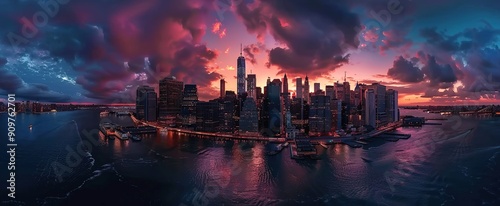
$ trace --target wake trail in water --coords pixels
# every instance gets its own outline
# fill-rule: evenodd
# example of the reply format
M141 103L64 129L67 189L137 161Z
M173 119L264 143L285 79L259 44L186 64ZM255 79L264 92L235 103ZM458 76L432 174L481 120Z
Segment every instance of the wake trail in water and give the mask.
M90 150L86 149L86 156L89 158L90 162L91 165L89 169L93 167L95 162L95 160L92 155L89 151ZM77 130L76 131L79 137L81 142L83 142L83 140L81 136L79 130L80 132L77 122L74 120L71 121L75 123L76 124L74 124Z

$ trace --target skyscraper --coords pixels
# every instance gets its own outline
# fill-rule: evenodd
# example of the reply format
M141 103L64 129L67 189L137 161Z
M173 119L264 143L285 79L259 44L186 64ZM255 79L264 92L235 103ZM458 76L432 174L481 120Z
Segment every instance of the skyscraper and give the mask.
M314 89L313 93L314 93L319 90L321 90L320 85L320 83L314 83Z
M285 116L287 110L288 112L290 109L290 95L288 85L288 79L286 74L285 73L283 80L283 97L284 107L283 111Z
M332 120L332 130L337 130L342 129L342 116L343 118L342 109L342 101L337 99L333 99L330 101L332 101L330 105L331 106Z
M160 92L159 97L160 97L159 102L159 120L173 126L178 124L180 119L179 117L180 115L182 98L183 82L177 81L175 77L167 77L161 80L160 79L159 88Z
M309 109L309 133L314 135L325 134L329 133L331 131L332 123L332 117L330 101L330 97L323 95L311 95L311 101Z
M245 59L242 55L242 49L240 49L240 55L237 60L237 95L241 95L246 91L245 88L245 80L246 72Z
M296 98L303 98L303 93L302 78L296 78Z
M255 101L253 97L247 97L244 102L242 110L240 116L239 127L239 131L244 133L247 132L258 132L258 114L257 107Z
M257 98L256 91L256 75L254 74L248 74L247 79L247 89L248 97L252 97L255 100Z
M288 79L286 74L284 74L283 83L283 94L288 94L289 92L288 83Z
M382 85L378 83L374 83L368 88L373 89L375 96L376 119L376 127L382 126L383 125L387 123L386 98L386 86Z
M399 121L399 117L398 100L398 91L392 89L388 89L386 95L386 102L388 117L388 121L391 122Z
M224 98L225 94L225 83L226 83L224 79L221 79L220 82L220 98Z
M196 131L211 132L217 132L217 129L219 125L220 118L220 106L218 102L214 101L209 101L211 102L198 102L196 105Z
M267 95L268 105L267 110L268 110L267 114L269 114L269 118L268 125L266 125L269 132L265 134L267 135L273 135L278 134L281 132L282 126L282 118L281 107L280 94L282 90L281 89L281 82L279 79L275 79L267 85Z
M142 120L149 121L156 121L157 119L157 95L153 88L148 86L139 86L136 91L136 112L137 118Z
M325 95L330 97L330 99L334 99L336 98L335 93L334 86L330 85L327 85L325 88Z
M368 125L373 126L371 127L376 128L376 97L374 89L368 89L365 94L365 124Z
M197 87L196 85L190 84L186 84L184 87L183 93L183 97L182 101L181 110L182 123L183 127L192 128L194 128L196 124L196 103L198 102Z
M309 103L310 102L309 97L310 97L310 93L309 91L310 89L308 77L306 74L304 85L303 93L304 97L303 97L305 101Z

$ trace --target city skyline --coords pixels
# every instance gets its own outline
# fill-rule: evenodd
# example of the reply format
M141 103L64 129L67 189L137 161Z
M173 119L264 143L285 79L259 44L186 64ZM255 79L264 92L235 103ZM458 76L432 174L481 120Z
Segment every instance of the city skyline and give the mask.
M235 1L231 4L203 1L180 2L173 1L142 3L132 1L118 5L74 0L58 6L56 10L29 1L7 6L0 21L6 25L0 32L6 39L0 45L0 77L7 80L0 84L0 94L16 93L20 99L45 102L134 104L136 87L143 85L153 85L164 77L173 76L187 84L197 84L201 100L208 100L219 96L220 78L226 79L225 90L236 91L237 59L240 55L246 59L245 74L256 74L256 87L265 87L267 78L275 79L288 75L290 88L295 88L295 78L309 76L309 91L313 91L314 83L319 83L322 89L346 78L350 84L379 82L399 92L399 105L500 104L498 92L500 85L499 73L500 63L494 58L500 54L498 19L495 11L500 5L494 1L460 2L469 7L447 8L445 3L435 5L422 1L416 2L396 1L392 6L386 1L379 0L368 3L361 1L338 2L318 1L303 8L299 3L284 4L280 1ZM44 26L34 25L30 18L38 11L52 14ZM95 15L88 15L98 8L106 10ZM275 12L275 18L270 16L261 10ZM189 14L177 13L174 9L184 9ZM338 14L330 14L328 9L339 10ZM29 38L23 35L30 31L35 34ZM454 23L442 17L455 17ZM335 29L323 25L336 25ZM316 18L309 13L318 13ZM342 16L346 21L337 21Z

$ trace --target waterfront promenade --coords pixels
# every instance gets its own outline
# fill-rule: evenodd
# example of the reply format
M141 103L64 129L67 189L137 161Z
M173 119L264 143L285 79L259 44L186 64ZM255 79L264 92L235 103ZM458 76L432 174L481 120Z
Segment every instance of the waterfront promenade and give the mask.
M249 141L258 141L278 143L283 143L288 141L292 141L285 138L268 137L252 135L250 136L234 134L220 133L215 133L196 131L188 130L180 128L167 127L156 122L146 122L139 120L131 114L130 115L135 124L140 124L152 126L156 128L161 131L166 129L169 132L176 132L186 134L202 136L214 138L219 139L234 140ZM339 137L329 136L311 137L295 138L298 140L306 139L312 142L344 143L349 142L360 140L364 140L372 138L384 133L394 130L402 126L402 122L394 122L380 128L369 133L357 135Z
M169 132L176 132L186 134L203 136L208 137L212 137L218 139L229 139L233 140L252 141L260 141L278 143L283 143L287 141L286 138L267 137L252 135L242 135L222 133L215 133L196 131L189 130L178 128L168 127L155 122L147 122L141 121L136 118L131 114L130 115L135 124L142 124L155 127L156 128L161 131L165 129Z

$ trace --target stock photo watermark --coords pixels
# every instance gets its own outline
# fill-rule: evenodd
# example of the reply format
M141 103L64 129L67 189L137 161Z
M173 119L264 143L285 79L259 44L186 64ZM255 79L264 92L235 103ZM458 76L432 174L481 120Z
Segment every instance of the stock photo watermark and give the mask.
M8 139L7 148L7 152L6 150L8 161L7 167L8 173L7 186L7 190L9 191L7 196L10 198L15 198L16 188L16 148L17 146L15 134L16 128L16 109L15 102L16 98L15 94L8 94L7 103L8 101L7 114L7 135Z

